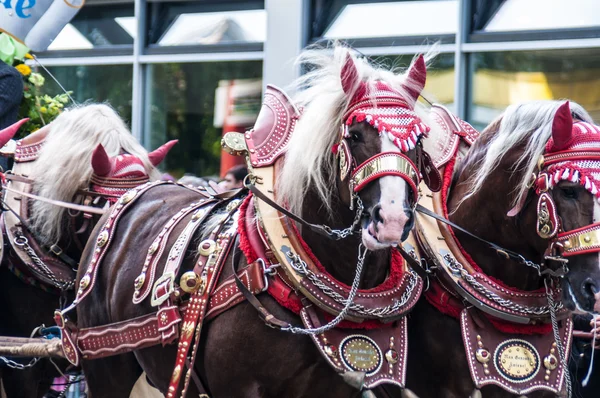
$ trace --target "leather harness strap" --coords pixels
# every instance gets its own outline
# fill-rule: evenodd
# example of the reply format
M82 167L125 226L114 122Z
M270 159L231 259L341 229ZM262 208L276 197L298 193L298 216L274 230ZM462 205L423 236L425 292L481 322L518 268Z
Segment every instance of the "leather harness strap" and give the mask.
M3 186L3 189L14 193L20 195L36 200L48 203L57 206L65 208L94 214L103 215L106 213L106 210L100 209L94 207L74 204L72 203L61 201L45 198L37 195L16 190L11 188L7 186Z

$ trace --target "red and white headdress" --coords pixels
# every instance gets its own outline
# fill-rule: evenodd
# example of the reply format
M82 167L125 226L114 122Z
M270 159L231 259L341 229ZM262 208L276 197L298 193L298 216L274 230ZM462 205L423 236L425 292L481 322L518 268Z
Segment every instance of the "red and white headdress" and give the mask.
M544 166L548 177L548 189L553 187L561 181L569 181L580 184L600 201L600 127L586 122L573 122L568 103L567 101L557 112L553 126L553 135L546 145Z
M341 74L343 90L348 94L354 85L358 85L349 106L343 117L345 123L343 131L344 137L348 137L348 127L354 122L361 122L365 121L377 129L380 135L386 134L393 143L404 153L414 148L420 136L428 133L430 129L421 120L414 111L414 104L417 100L425 84L426 78L426 66L422 55L414 62L407 74L407 84L403 87L406 93L404 95L383 82L379 81L370 86L361 81L356 84L359 78L357 69L349 53Z

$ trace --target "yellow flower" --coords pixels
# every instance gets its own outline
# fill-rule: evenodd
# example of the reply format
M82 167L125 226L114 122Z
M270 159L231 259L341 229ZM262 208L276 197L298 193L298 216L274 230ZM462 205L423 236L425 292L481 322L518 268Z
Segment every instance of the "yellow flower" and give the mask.
M20 64L16 66L16 69L24 76L28 76L30 75L32 71L30 67L28 65L24 64Z
M25 58L28 59L33 59L33 56L31 54L27 53L26 55L25 53Z
M43 113L47 113L47 108L42 106L40 109L40 112Z

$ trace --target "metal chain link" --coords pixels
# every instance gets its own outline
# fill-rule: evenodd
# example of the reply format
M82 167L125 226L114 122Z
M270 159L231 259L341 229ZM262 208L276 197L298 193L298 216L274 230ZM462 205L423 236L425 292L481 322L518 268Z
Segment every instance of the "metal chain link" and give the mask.
M362 214L364 210L364 206L360 196L354 194L354 198L356 199L357 205L357 210L355 214L355 217L351 226L342 230L332 229L328 226L325 225L323 226L325 230L329 235L334 236L338 239L344 239L353 234L360 222Z
M31 247L28 243L28 239L24 236L18 233L15 236L14 243L25 251L30 258L37 267L39 271L47 277L53 282L54 286L62 290L66 290L70 289L74 286L75 282L74 280L69 281L65 281L59 280L49 267L41 260L37 254Z
M567 398L570 398L572 395L572 389L571 380L564 348L560 337L556 315L556 311L559 309L559 305L556 304L553 297L552 290L548 284L549 278L545 278L544 282L548 303L549 303L551 320L554 339L557 345L558 352L560 357L561 364L563 367L563 375L567 392ZM558 303L561 305L563 303Z
M395 312L406 304L412 296L412 293L417 284L418 280L417 274L412 270L410 270L409 282L407 287L400 299L395 301L393 304L383 307L369 308L357 303L351 303L349 309L359 314L374 317L380 317L388 315ZM285 255L290 259L290 263L295 270L304 275L323 293L339 304L343 305L347 305L347 299L343 296L326 284L322 282L318 275L317 275L308 268L306 263L301 258L295 254L289 252Z
M475 289L489 299L501 306L516 311L531 315L548 315L551 311L550 306L532 307L519 304L507 299L502 298L495 293L489 290L479 282L457 261L448 253L443 256L443 257L453 271L453 273L459 275ZM563 304L559 303L556 309L562 309Z
M281 329L295 334L314 335L320 334L333 328L339 324L343 320L350 308L357 292L361 276L365 258L368 251L362 244L359 247L359 251L356 272L347 300L345 300L343 309L334 319L325 325L317 328L300 328L291 326L287 328L283 328Z
M24 370L29 368L35 365L40 359L41 358L32 358L30 362L26 364L22 364L7 358L3 356L0 356L0 360L4 362L5 365L13 369L20 370Z

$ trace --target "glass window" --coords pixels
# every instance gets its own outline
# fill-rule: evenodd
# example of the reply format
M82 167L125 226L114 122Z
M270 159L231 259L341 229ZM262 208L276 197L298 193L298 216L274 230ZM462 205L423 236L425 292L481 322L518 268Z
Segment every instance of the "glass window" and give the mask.
M505 0L482 31L489 32L548 30L582 28L600 26L600 12L598 12L598 0Z
M379 2L360 4L345 4L334 19L325 30L322 36L326 38L346 39L388 37L419 36L453 34L457 31L458 15L458 0L439 0L425 1L405 1Z
M136 27L136 20L134 16L134 5L132 1L108 5L86 4L75 17L59 34L47 50L75 50L110 47L119 47L133 49L133 43Z
M471 55L474 73L472 77L471 92L472 101L469 111L469 121L479 128L484 127L510 104L533 100L560 99L570 99L582 105L596 120L600 119L600 49L572 49L568 50L482 53Z
M253 125L261 105L262 75L262 61L239 61L235 62L221 62L148 65L147 86L148 87L145 108L144 141L152 149L169 140L178 139L180 143L174 147L165 161L164 169L177 178L188 172L199 177L216 176L230 167L235 160L222 155L220 143L223 132L232 131L242 132Z
M233 5L226 2L213 4L194 2L166 2L164 3L150 3L149 14L150 25L149 34L149 43L158 46L207 45L241 43L264 43L266 36L266 13L263 2Z
M431 102L435 102L447 106L450 110L454 110L454 54L443 53L438 55L427 67L427 74L426 85L423 94L424 97ZM389 68L402 68L402 71L409 66L415 55L402 55L400 56L389 56L373 57L373 62Z
M72 91L71 95L79 104L89 100L96 102L108 102L117 110L121 117L129 123L131 119L132 77L133 69L131 65L112 65L108 66L67 66L47 67L67 91ZM44 94L54 96L63 92L53 79L41 69L37 71L45 77L45 83L42 89Z

